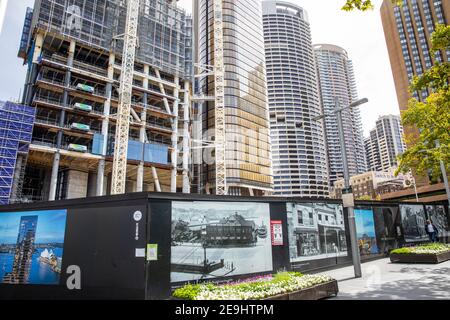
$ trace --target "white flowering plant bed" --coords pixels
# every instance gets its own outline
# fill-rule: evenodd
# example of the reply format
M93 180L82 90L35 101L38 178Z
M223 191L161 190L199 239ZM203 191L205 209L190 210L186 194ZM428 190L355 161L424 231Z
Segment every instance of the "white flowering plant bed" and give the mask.
M405 248L396 249L391 252L390 257L391 262L396 263L427 263L438 264L450 260L450 244L434 243L432 244L426 244L418 246Z
M333 278L321 275L305 275L293 272L285 272L271 276L254 278L241 282L224 285L216 285L211 283L195 285L189 284L175 291L173 295L176 299L191 300L263 300L275 297L286 296L301 291L315 288L318 286L336 282ZM337 294L337 283L336 290L332 292L333 295Z
M450 245L448 244L436 243L432 243L430 244L426 244L418 246L397 249L392 251L391 254L428 254L433 255L440 254L448 252L450 252Z

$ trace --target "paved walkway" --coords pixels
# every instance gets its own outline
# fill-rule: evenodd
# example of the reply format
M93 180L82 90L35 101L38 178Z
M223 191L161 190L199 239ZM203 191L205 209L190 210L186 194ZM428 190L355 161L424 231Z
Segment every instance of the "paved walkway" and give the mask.
M340 293L336 299L345 300L357 299L362 300L419 300L442 299L450 299L450 261L438 265L398 264L392 264L389 259L384 259L362 264L363 279L355 279L353 266L330 271L323 273L331 276L339 281L339 287Z

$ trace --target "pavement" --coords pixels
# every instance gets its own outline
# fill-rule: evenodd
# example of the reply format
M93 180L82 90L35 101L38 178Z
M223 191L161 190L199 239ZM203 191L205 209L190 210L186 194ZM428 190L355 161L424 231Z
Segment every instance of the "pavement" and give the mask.
M382 259L362 264L363 279L355 279L353 266L324 272L323 274L329 275L339 281L339 295L332 299L341 300L421 300L450 299L450 261L436 265L414 264L392 264L389 259Z

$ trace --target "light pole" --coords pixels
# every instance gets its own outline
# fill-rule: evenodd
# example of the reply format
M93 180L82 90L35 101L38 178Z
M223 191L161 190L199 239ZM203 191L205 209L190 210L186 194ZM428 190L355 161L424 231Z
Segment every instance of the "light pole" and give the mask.
M445 187L447 196L447 199L450 207L450 187L446 170L446 167L444 161L441 160L440 163L441 170L443 177ZM437 139L436 143L436 147L438 148L440 147L440 143Z
M344 208L348 209L349 230L351 243L352 255L355 277L360 279L362 276L361 265L361 261L358 243L357 240L357 234L354 207L354 198L352 189L350 185L350 175L348 165L346 146L343 124L342 113L345 110L355 108L370 101L366 98L359 100L345 107L341 107L339 99L335 98L335 110L332 112L323 114L313 120L318 121L330 116L337 116L340 140L343 163L344 183L344 190L343 188L342 193L344 204Z

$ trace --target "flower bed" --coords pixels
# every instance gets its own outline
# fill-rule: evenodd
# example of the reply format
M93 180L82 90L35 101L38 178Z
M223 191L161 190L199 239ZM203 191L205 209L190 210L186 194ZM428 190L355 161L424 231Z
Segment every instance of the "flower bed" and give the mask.
M393 250L390 255L391 262L396 263L431 263L436 264L444 262L450 260L450 245L444 244L434 243L436 244L427 244L414 247L404 248Z
M280 298L282 295L286 300L294 297L292 294L310 290L316 291L317 287L333 284L331 288L327 288L320 290L320 294L313 294L314 297L322 298L337 294L337 283L332 277L317 275L304 275L297 273L280 273L276 275L257 279L252 279L242 282L219 286L211 283L199 285L188 285L175 291L173 295L176 298L186 300L259 300L270 299L275 297Z

